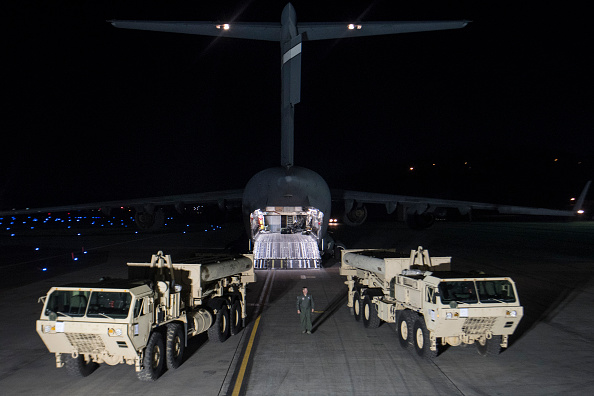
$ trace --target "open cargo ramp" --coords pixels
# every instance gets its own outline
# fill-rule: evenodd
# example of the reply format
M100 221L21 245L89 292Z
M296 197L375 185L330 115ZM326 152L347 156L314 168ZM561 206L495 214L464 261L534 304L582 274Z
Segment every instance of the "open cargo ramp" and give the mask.
M304 234L259 233L256 238L253 251L254 257L254 269L318 269L320 268L321 258L316 237L312 235Z

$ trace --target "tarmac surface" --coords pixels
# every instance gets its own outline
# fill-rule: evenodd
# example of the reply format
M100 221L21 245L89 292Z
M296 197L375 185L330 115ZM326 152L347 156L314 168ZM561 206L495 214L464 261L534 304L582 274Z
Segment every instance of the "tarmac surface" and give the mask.
M350 248L395 248L405 253L420 245L428 249L432 256L452 256L452 267L461 270L479 270L513 277L526 313L508 348L496 357L481 357L474 346L448 348L432 361L419 358L412 349L401 349L394 324L383 323L378 329L366 329L354 319L346 303L346 288L336 260L328 259L321 270L257 271L258 281L248 287L249 323L243 331L222 344L211 343L205 334L190 339L181 367L166 373L154 383L139 382L131 365L102 366L87 378L70 378L64 369L56 368L54 359L35 332L35 324L42 307L37 301L51 286L76 282L96 281L102 276L125 277L127 261L146 261L159 249L171 255L176 263L202 249L226 246L241 235L242 225L228 224L215 233L173 232L155 234L113 233L78 234L38 233L21 236L0 235L0 311L3 322L0 332L3 342L0 346L0 387L2 394L61 395L159 394L208 395L244 394L249 395L420 395L428 394L463 395L522 395L594 394L594 345L591 334L594 323L592 300L594 293L594 222L558 223L458 223L438 222L429 230L413 231L398 223L370 223L354 228L339 226L332 228L334 238ZM314 328L311 335L301 333L295 302L304 285L315 299Z

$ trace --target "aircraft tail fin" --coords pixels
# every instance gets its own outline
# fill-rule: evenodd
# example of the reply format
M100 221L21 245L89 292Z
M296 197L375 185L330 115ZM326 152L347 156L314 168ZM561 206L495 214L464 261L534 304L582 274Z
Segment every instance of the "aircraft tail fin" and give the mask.
M457 29L465 27L469 22L465 20L453 21L374 22L347 23L343 22L302 23L298 24L294 7L289 3L283 9L280 23L244 23L238 22L228 23L177 21L145 21L113 20L107 21L115 27L120 28L223 37L239 38L280 42L281 46L282 103L281 108L281 165L286 168L293 166L294 158L294 105L300 102L301 70L301 50L303 41L346 38L442 30Z

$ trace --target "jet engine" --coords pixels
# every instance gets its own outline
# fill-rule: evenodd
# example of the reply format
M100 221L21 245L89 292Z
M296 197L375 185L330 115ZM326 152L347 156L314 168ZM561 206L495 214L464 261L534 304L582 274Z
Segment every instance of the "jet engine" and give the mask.
M138 228L143 231L154 231L160 229L164 226L165 222L165 215L163 209L159 209L154 211L136 211L135 216L135 222Z
M343 222L350 226L359 226L364 223L367 218L368 214L366 206L360 205L362 206L357 206L353 207L350 211L346 211L343 217Z

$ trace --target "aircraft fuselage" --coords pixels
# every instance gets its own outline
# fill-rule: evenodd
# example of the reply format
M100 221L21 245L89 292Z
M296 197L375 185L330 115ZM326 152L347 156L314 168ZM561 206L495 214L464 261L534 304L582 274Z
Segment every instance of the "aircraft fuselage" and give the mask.
M331 206L331 195L327 183L320 175L310 169L294 166L269 168L258 173L251 178L244 189L242 205L246 229L254 245L255 260L258 260L258 251L262 251L261 260L271 260L278 259L275 255L282 252L293 251L290 258L297 263L289 266L300 267L299 260L319 260L319 255L327 231ZM316 249L316 256L312 257L313 245ZM267 248L269 253L263 253ZM278 252L272 251L278 248ZM310 249L309 253L304 250Z

